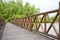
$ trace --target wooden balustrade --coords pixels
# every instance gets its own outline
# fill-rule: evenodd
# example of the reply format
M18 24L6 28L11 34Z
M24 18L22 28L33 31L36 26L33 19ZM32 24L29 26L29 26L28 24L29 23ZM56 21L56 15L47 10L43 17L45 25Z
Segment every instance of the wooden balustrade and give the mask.
M45 35L49 35L50 36L58 39L59 40L60 40L60 1L59 3L59 9L48 11L49 12L45 12L38 14L34 15L30 14L29 16L22 18L18 20L19 19L15 19L11 20L11 23L19 25L18 24L22 27L25 28L26 28L32 31L34 30L33 28L33 27L37 28L35 29L37 32L41 26L42 28L41 22L42 24L43 19L44 21L44 30L42 27L43 32L39 32L45 34ZM59 34L57 31L53 24L54 24L54 23L56 20L59 15ZM55 13L53 12L57 12L57 13L54 19L51 21L48 14ZM53 26L53 28L57 36L53 36L52 34L52 36L49 34L48 33ZM47 30L46 22L47 24L46 19L47 17L50 23L51 23L48 29ZM39 22L38 16L40 16L43 15L41 19L40 20ZM21 24L19 24L19 23L20 23Z

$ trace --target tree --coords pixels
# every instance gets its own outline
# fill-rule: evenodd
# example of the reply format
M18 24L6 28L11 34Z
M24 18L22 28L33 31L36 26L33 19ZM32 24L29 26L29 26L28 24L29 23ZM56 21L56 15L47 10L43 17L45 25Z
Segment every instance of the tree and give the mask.
M24 17L29 15L31 11L32 14L39 13L40 8L39 10L39 8L35 8L35 6L33 5L31 6L27 1L25 5L24 6L22 0L15 0L17 1L11 0L8 1L4 0L5 1L0 0L0 17L4 19L5 19L6 22L8 22L12 19L14 19Z

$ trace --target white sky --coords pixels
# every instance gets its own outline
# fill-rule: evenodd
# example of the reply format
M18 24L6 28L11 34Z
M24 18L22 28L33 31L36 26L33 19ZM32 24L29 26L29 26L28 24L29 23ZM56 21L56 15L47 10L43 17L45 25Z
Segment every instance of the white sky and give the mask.
M43 12L51 10L58 9L59 5L58 6L58 2L60 2L60 0L23 0L23 4L26 4L24 3L28 2L32 5L34 5L38 8L40 8L40 12Z

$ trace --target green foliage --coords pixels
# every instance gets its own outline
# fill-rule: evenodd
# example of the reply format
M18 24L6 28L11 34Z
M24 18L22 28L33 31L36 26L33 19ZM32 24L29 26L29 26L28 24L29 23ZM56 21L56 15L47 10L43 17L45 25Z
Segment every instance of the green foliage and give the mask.
M35 6L33 5L31 6L27 1L25 5L24 6L22 0L16 0L16 2L13 0L8 1L4 0L5 1L0 0L0 17L4 19L5 19L6 22L8 22L12 19L15 18L13 19L24 17L29 15L31 11L32 15L33 14L37 13L35 14L40 13L39 10L39 8L35 8Z

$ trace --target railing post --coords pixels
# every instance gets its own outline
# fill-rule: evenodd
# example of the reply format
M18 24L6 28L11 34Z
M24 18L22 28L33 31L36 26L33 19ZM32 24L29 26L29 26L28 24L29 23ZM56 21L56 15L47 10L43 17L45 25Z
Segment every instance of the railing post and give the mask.
M36 29L37 31L38 20L37 14L35 17L36 19Z
M28 28L28 18L26 18L26 28Z
M23 20L22 27L24 27L24 17Z
M26 27L26 18L24 19L25 21L25 29Z
M23 29L25 25L25 21L23 17L23 21L22 25L23 23Z
M60 1L59 4L59 29L58 40L60 40Z
M24 29L25 27L25 17L24 19Z
M44 31L46 34L46 14L44 14Z
M32 14L30 12L29 21L30 23L29 24L30 28L29 26L30 30L31 32L32 30L32 26L33 28L32 23L32 16L31 18Z

